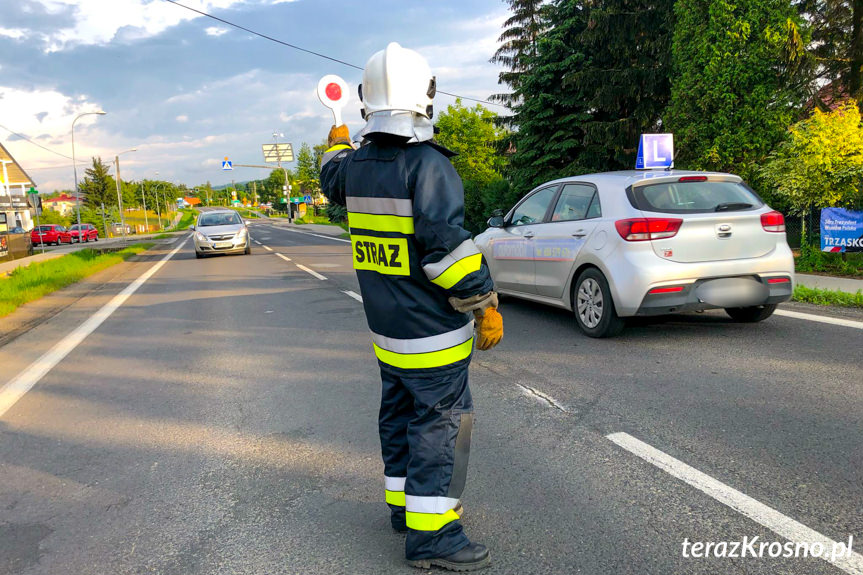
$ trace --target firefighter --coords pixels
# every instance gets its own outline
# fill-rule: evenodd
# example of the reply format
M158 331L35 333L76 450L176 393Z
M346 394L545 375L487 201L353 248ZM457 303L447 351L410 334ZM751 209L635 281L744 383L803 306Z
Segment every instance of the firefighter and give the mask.
M464 202L462 183L448 158L455 154L431 142L435 80L424 57L393 42L368 60L359 89L365 126L360 133L362 145L354 150L346 125L332 127L321 171L321 187L330 201L347 207L353 258L382 381L379 429L384 463L385 495L394 529L407 533L405 554L410 565L422 568L434 566L461 571L480 569L491 563L487 547L469 540L460 521L460 499L465 485L474 408L468 383L468 369L476 336L476 347L482 350L493 348L503 337L502 320L487 264L463 226Z

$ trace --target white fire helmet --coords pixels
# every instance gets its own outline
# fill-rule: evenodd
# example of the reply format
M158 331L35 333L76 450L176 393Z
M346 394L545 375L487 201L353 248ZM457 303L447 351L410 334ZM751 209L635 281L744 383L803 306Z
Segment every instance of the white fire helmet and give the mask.
M436 81L426 60L418 53L412 50L403 48L396 42L391 42L385 49L374 54L368 61L363 72L363 81L359 88L360 96L363 106L362 114L364 119L381 112L410 112L429 119L433 116L433 99L436 89Z

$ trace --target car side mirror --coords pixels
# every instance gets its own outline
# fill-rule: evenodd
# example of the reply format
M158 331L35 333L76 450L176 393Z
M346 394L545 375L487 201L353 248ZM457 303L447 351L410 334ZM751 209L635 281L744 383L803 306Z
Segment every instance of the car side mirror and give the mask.
M499 228L503 228L505 225L504 217L501 215L494 215L487 221L488 227Z
M195 227L196 226L193 225L189 226L189 229L192 231L196 230L195 229Z

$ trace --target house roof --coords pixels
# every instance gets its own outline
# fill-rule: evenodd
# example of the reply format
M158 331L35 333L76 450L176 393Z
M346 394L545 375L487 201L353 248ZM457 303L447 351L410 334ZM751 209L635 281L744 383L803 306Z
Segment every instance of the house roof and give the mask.
M9 179L9 183L13 185L22 185L35 186L35 183L1 143L0 146L0 160L12 161L8 165L7 163L6 168ZM0 169L0 180L2 180L3 174L1 166Z
M43 204L49 203L64 202L75 202L76 198L68 195L64 193L54 198L46 199L42 200Z
M201 203L201 201L199 198L186 196L184 199L188 204L192 205L196 205Z

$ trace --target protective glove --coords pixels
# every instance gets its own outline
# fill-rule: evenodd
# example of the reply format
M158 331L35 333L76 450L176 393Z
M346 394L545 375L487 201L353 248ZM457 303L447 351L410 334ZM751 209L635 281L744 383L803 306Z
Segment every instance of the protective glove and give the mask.
M348 127L344 124L337 126L333 125L330 130L328 137L328 149L338 144L342 144L351 145L350 135Z
M502 317L495 307L490 307L483 310L476 310L474 313L476 321L477 341L477 348L480 350L489 350L498 344L501 340L503 336L503 324Z

